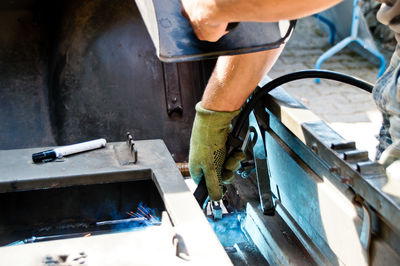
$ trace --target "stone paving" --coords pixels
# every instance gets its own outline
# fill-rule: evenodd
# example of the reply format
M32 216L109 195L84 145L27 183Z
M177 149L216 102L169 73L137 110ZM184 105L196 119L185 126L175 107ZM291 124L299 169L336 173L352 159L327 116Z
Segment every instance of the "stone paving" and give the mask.
M328 123L334 129L346 139L356 141L357 149L368 150L371 159L375 157L375 148L377 144L376 136L380 128L381 116L374 103L372 95L357 88L347 85L332 81L323 80L317 85L313 79L292 82L282 86L286 91ZM298 21L295 32L281 56L269 74L272 79L287 73L313 68L318 57L331 46L328 42L328 35L323 33L319 28L316 21L312 16ZM353 75L375 84L379 68L347 47L341 51L323 63L322 68ZM385 51L385 55L390 55L389 51Z

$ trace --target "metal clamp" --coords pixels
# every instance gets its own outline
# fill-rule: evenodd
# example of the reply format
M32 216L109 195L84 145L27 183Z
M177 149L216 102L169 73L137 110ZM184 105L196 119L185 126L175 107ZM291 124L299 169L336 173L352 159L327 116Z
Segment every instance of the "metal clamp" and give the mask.
M359 195L356 195L354 201L357 204L362 208L363 212L363 221L361 230L360 235L360 242L363 249L363 254L369 266L370 262L370 247L372 235L372 219L370 207L367 204Z
M221 205L219 201L216 201L210 200L210 205L212 213L214 220L222 219L223 213L223 211Z
M248 150L252 154L253 160L246 163L251 167L243 167L244 165L242 163L242 169L240 173L243 178L245 178L255 171L256 175L258 189L261 207L265 215L273 216L275 213L275 208L272 196L270 185L270 175L268 167L267 157L263 137L259 138L258 136L262 136L265 134L260 126L257 130L254 126L250 126L245 139L242 149L247 152ZM258 129L260 132L259 134Z

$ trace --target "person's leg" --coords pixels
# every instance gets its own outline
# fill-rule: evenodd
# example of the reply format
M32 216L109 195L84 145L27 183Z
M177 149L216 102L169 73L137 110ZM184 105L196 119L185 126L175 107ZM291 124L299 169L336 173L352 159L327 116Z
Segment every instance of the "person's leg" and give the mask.
M258 83L263 77L272 67L282 51L284 46L283 45L279 48L255 53L230 56L223 56L219 57L217 63L210 79L209 80L202 99L202 107L209 110L220 111L233 111L239 109L256 87Z

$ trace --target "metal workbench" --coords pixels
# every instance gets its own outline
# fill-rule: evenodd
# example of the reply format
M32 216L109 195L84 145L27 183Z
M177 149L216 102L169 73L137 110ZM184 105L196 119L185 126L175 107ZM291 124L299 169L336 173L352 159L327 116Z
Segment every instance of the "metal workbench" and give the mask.
M10 246L4 246L0 248L0 264L15 265L47 265L52 259L63 258L67 261L76 259L75 263L81 262L85 265L129 265L138 264L155 265L206 264L231 265L230 261L194 198L189 190L165 145L161 140L135 141L138 152L138 160L136 164L130 163L131 155L126 143L108 143L105 148L66 157L63 161L40 164L34 164L31 160L31 154L44 148L12 150L6 150L0 151L0 193L2 207L12 201L5 202L7 194L40 191L44 193L51 190L81 187L87 187L103 184L121 184L126 187L124 182L137 182L145 180L152 181L155 185L165 207L161 220L161 225L149 227L144 230L100 235ZM9 225L3 213L0 219L0 231L8 230L4 225ZM75 200L72 193L63 200L66 202ZM29 214L39 210L31 210L24 210L28 222ZM13 208L24 208L23 202L14 201L20 203ZM103 199L99 196L98 203L102 204ZM15 209L16 216L20 211Z

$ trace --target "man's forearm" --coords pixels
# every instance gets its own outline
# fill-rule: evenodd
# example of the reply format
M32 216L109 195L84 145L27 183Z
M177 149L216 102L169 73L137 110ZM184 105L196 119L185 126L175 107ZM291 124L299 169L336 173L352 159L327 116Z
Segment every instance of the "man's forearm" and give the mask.
M247 21L270 22L275 22L281 20L289 20L296 19L308 16L326 9L337 4L343 0L303 0L299 1L287 0L205 0L205 2L212 2L208 6L212 6L212 15L209 16L213 18L218 22L230 22Z
M219 57L212 75L209 80L202 99L202 107L209 110L220 111L234 111L240 108L248 97L256 87L265 74L270 70L279 56L284 46L283 45L279 48L256 53L231 56L223 56Z
M326 9L342 1L340 0L304 0L300 1L286 0L182 0L182 12L189 20L192 25L195 32L199 38L203 40L216 41L225 34L226 25L230 22L249 21L271 22L280 20L301 18ZM241 107L244 102L257 85L266 72L272 67L279 55L283 47L278 49L246 55L220 57L206 88L202 101L202 107L206 109L218 111L231 111L236 110Z
M262 22L276 22L282 20L290 20L305 17L321 11L341 2L341 0L302 0L298 1L290 0L181 0L182 6L182 14L187 17L195 33L200 40L210 41L214 42L218 40L227 33L226 28L229 22L253 21Z

